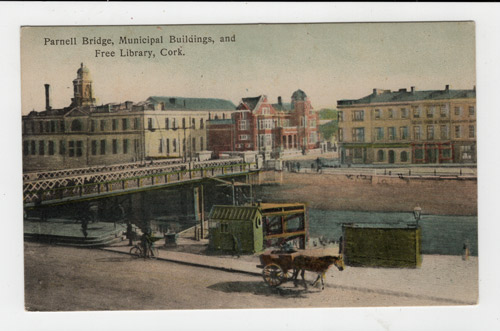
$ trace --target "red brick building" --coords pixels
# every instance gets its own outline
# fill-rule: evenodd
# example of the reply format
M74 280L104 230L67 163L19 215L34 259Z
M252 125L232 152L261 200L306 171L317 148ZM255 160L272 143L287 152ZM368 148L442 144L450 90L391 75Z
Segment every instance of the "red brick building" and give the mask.
M256 151L263 154L271 154L278 155L288 150L305 152L319 147L318 122L319 122L318 113L314 111L306 94L301 90L296 90L291 97L291 103L283 103L280 96L277 104L271 104L266 96L262 95L257 97L243 98L232 115L232 122L215 121L207 128L207 132L209 144L207 149L214 150L218 155L221 151ZM233 144L219 141L219 139L227 139L233 136ZM230 148L225 150L221 148Z

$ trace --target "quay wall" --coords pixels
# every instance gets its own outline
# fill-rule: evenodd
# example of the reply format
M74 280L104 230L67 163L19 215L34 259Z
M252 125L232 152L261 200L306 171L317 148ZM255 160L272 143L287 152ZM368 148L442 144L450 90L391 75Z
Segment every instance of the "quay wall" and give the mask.
M276 202L306 202L309 208L324 210L368 211L385 212L410 212L418 204L422 209L423 213L438 215L454 215L473 216L477 215L477 178L428 178L375 175L340 174L300 173L283 171L279 176L273 174L273 178L280 179L281 183L273 185L261 185L256 188L257 194L263 201ZM271 177L270 173L266 177Z

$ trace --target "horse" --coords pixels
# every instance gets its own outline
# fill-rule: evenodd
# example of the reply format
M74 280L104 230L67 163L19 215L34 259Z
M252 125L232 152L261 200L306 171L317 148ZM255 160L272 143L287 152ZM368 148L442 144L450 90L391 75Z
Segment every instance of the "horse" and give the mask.
M330 266L335 265L342 272L344 268L344 264L342 256L324 256L318 257L299 255L293 259L292 266L293 264L293 274L292 278L294 281L294 285L297 286L297 279L299 271L301 272L301 276L305 287L307 290L307 284L304 277L305 271L317 272L318 276L311 286L316 286L321 278L322 290L324 290L324 277L326 273Z

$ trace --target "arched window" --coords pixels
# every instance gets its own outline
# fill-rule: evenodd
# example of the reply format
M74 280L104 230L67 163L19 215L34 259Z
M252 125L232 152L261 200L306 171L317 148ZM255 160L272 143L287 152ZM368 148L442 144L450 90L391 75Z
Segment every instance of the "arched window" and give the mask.
M379 150L377 153L377 161L380 162L384 161L384 152L383 150Z
M76 119L72 121L71 126L71 131L82 131L82 122L80 120Z
M401 162L407 162L408 160L408 153L406 151L402 151L400 155L400 158Z

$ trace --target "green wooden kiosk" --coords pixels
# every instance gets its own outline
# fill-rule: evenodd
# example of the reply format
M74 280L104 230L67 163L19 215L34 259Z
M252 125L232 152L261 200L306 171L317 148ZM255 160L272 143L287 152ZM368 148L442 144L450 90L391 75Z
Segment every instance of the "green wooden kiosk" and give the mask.
M414 223L406 223L402 222L393 224L343 224L342 251L344 255L344 261L347 265L354 266L383 267L406 268L415 268L420 267L422 262L421 251L421 229Z
M216 205L212 207L209 218L209 249L219 251L246 253L255 253L263 250L263 235L262 212L259 206L230 206Z

